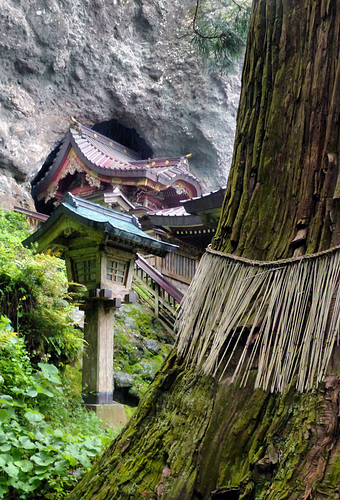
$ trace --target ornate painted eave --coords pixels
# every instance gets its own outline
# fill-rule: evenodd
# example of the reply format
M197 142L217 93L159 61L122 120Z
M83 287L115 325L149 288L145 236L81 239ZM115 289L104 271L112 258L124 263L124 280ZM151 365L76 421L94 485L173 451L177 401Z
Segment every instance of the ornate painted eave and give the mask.
M189 171L187 157L181 157L141 160L136 153L85 126L76 122L76 126L70 128L51 166L39 181L33 184L32 193L37 199L50 198L56 195L59 181L69 173L80 172L85 172L88 183L92 186L100 186L100 182L112 184L143 185L155 190L163 190L175 185L177 189L184 189L189 193L189 197L201 195L201 187L199 182Z
M38 181L34 179L32 182L32 196L39 199L40 195L46 191L48 187L52 184L57 175L60 166L63 160L70 150L71 147L70 142L70 131L68 131L65 137L62 142L59 150L53 162L48 169Z
M115 211L74 196L70 193L67 193L60 204L55 210L46 222L44 222L40 228L22 243L26 246L37 245L37 251L46 251L49 247L65 230L65 218L69 221L76 224L90 234L95 234L95 238L101 240L107 244L114 243L116 241L131 246L138 251L151 253L163 257L169 252L175 251L177 246L166 243L155 239L142 231L136 218L130 215ZM63 224L58 223L63 219ZM69 228L74 227L70 223Z

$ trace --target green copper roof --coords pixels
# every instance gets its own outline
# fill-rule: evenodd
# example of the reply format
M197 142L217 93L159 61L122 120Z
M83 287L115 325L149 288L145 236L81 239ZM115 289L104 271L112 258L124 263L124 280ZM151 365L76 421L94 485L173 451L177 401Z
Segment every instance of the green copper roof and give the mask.
M58 219L63 215L67 216L83 225L99 230L110 236L118 238L128 243L133 243L137 247L152 253L159 255L164 255L169 252L173 252L178 247L164 242L159 241L142 231L135 216L115 211L80 198L74 196L68 192L64 197L61 203L55 210L47 221L34 233L23 242L26 247L36 242L53 226L58 223Z

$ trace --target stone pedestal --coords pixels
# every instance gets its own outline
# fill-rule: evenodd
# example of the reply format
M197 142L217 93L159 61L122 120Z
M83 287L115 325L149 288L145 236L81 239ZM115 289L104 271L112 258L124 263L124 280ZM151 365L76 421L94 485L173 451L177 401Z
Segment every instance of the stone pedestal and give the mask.
M82 377L82 390L84 403L88 405L113 405L113 355L114 333L114 314L115 308L110 305L108 301L92 300L85 309L84 332L84 338L86 343L84 347Z
M123 404L115 403L112 404L105 404L85 405L88 410L95 412L98 417L102 419L104 423L103 426L108 428L118 426L124 426L127 422L127 418Z

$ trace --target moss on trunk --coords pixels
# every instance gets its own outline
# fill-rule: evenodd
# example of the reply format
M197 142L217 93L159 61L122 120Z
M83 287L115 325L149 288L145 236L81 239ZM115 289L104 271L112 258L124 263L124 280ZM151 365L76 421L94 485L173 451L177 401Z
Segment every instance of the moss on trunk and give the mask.
M328 386L305 395L291 391L282 396L267 393L261 390L254 391L251 387L241 389L229 384L227 376L218 384L211 378L198 376L194 371L185 369L173 353L155 380L136 414L120 436L106 451L69 497L69 500L159 499L168 500L192 500L216 498L272 499L339 498L340 470L340 446L338 420L340 387L337 377L329 378Z
M254 259L273 260L299 253L311 253L340 243L340 222L337 187L339 164L340 61L338 57L340 16L339 1L322 0L315 2L308 0L255 0L243 73L243 82L238 117L233 161L222 215L213 246L218 250L232 252Z
M210 469L203 465L198 488L202 493L202 498L208 499L212 490L237 490L240 498L270 499L275 500L286 498L293 499L322 498L321 493L327 494L327 498L338 498L339 468L336 464L340 457L338 433L339 387L336 382L334 386L307 394L299 394L293 391L281 396L265 393L260 390L252 392L219 386L214 409L201 451L207 462L218 464L217 470L213 465Z
M200 444L204 436L213 404L214 383L212 379L199 377L194 370L186 370L173 353L169 358L156 378L134 417L118 439L108 449L71 495L69 499L92 499L145 498L154 499L164 495L166 499L165 485L169 485L177 498L191 498L191 493L196 481Z
M170 500L303 499L340 499L339 380L336 376L316 391L304 395L291 391L283 396L252 390L251 380L246 390L229 385L226 377L219 383L183 366L174 352L154 382L131 422L70 496L69 500L156 499ZM314 252L340 243L339 181L340 123L340 59L338 55L340 36L340 0L255 0L247 47L233 161L221 219L214 243L214 249L236 253L252 259L272 260L297 254Z

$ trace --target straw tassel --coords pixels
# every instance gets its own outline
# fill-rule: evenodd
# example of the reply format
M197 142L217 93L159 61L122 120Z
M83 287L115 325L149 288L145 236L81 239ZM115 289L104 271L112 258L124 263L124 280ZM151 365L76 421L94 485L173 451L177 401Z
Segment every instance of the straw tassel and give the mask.
M311 255L271 262L252 261L208 249L201 261L194 279L181 305L176 325L178 332L177 348L179 355L185 358L187 364L199 366L207 374L222 376L239 351L242 341L244 346L237 361L232 380L245 385L256 360L257 372L255 386L265 390L284 392L296 379L296 388L301 392L310 390L324 379L334 346L335 340L339 338L340 318L340 247Z

